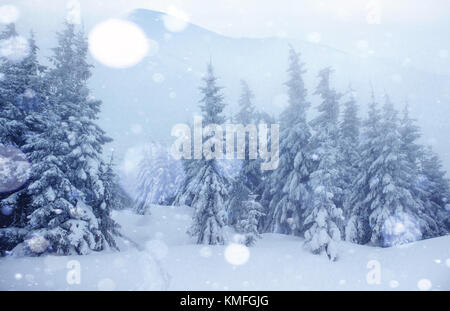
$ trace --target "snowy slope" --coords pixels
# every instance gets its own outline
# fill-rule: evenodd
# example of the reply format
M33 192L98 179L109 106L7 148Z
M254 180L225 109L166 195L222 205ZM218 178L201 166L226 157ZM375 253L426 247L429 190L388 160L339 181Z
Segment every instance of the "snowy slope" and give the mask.
M185 233L191 221L191 212L190 208L154 207L151 215L140 216L128 211L115 212L114 218L121 223L125 235L138 244L121 242L122 253L106 252L85 256L8 259L0 259L0 290L97 290L113 289L120 290L321 290L450 290L450 236L423 241L395 248L384 249L344 243L340 245L341 256L337 262L332 263L324 256L315 256L302 249L302 238L272 234L264 234L262 240L249 250L249 258L245 262L245 252L238 248L236 252L226 246L207 246L195 245ZM69 285L66 280L68 270L67 265L70 260L79 261L81 270L81 285ZM380 284L368 284L367 279L379 264ZM233 232L228 230L228 240L233 241ZM234 263L240 261L245 264L233 265L230 261Z

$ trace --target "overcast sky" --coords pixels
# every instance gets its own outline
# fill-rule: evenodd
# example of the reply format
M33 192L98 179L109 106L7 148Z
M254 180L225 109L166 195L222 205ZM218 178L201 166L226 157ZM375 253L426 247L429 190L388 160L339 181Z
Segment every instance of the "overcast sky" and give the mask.
M186 0L179 1L165 0L35 0L1 0L1 4L14 4L20 9L21 17L18 22L19 30L27 32L31 28L35 29L39 41L44 48L52 45L54 38L54 32L60 25L69 8L80 5L83 22L88 31L98 22L111 17L125 17L132 9L143 8L166 12L188 20L195 24L225 35L237 37L255 37L282 36L318 42L349 52L357 53L362 45L376 56L393 59L398 62L435 72L450 74L450 1L446 0L303 0Z

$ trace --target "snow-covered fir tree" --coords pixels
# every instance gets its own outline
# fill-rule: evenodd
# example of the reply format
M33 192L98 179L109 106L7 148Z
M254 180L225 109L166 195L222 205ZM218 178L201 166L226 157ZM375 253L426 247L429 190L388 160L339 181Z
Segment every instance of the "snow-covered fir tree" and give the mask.
M6 172L9 165L12 173L7 178L1 181L10 184L0 191L0 208L11 212L1 214L0 227L5 229L0 229L0 249L4 251L9 250L22 241L26 233L25 227L27 220L27 201L23 190L27 185L27 180L29 176L29 160L24 152L24 145L27 139L39 130L39 120L46 94L46 85L43 80L44 67L39 64L37 57L38 48L35 43L33 33L25 43L23 57L11 59L5 56L0 59L0 106L1 110L0 117L0 148L2 152L2 173ZM25 40L16 33L14 24L9 24L0 35L0 40ZM23 181L15 187L10 186L19 181Z
M238 232L243 235L242 243L247 246L251 246L255 244L257 240L260 236L258 229L260 218L264 217L263 209L262 205L257 201L257 195L249 194L246 199L242 204L242 209L237 220L235 227Z
M115 239L116 236L121 236L120 227L110 216L111 210L120 210L130 206L131 201L122 188L119 183L118 178L114 170L114 158L112 154L109 163L102 162L99 169L99 178L103 184L104 188L104 191L97 218L102 219L99 223L100 229L104 236L107 243L112 247L118 249Z
M308 192L307 184L310 172L309 167L310 159L308 153L308 146L311 135L306 115L310 104L306 99L307 91L304 84L303 77L305 70L299 54L291 47L289 54L289 67L287 71L289 78L285 85L287 86L289 99L288 106L282 113L279 120L280 124L280 156L278 168L271 173L265 181L262 203L265 207L267 216L264 225L264 230L270 232L300 235L302 230L302 215L304 211Z
M436 153L432 149L430 146L424 148L419 160L421 173L424 178L423 183L422 183L429 194L431 201L443 208L450 203L450 182L446 175L446 173L442 166L442 162Z
M147 213L149 207L153 204L163 205L171 204L183 180L183 169L180 161L173 158L165 146L154 143L149 145L145 148L143 157L139 164L137 191L134 208L137 213L142 215Z
M351 200L353 208L352 214L346 229L346 236L349 241L365 244L369 242L374 245L387 247L419 240L435 231L437 226L436 222L426 214L420 197L414 190L415 167L408 161L407 155L402 149L402 141L399 129L399 121L398 114L387 96L382 115L378 110L374 100L371 105L368 119L365 124L364 137L361 150L360 172L354 184L354 191Z
M446 175L445 169L443 170L441 161L437 154L433 152L432 147L428 146L423 148L419 160L419 168L420 174L415 186L424 192L428 203L429 212L434 213L431 217L435 218L439 225L439 235L444 235L450 233L450 205L449 201L450 195L450 182Z
M424 152L424 147L417 142L421 136L420 127L416 124L416 120L412 118L411 119L409 105L408 104L404 107L402 116L399 123L399 131L401 143L401 152L405 155L406 159L405 159L411 169L411 177L412 181L411 190L414 196L416 196L420 198L423 211L422 217L424 221L430 224L431 228L424 232L423 238L427 238L447 233L447 231L439 214L441 207L432 200L431 195L427 188L428 182L426 177L421 170L420 159Z
M186 172L185 179L181 188L174 201L174 205L187 205L195 208L192 227L189 230L189 234L196 238L197 244L224 244L223 228L227 221L226 216L225 205L228 198L228 191L229 183L227 179L220 174L214 158L210 159L205 156L210 152L214 152L215 144L213 135L204 135L203 140L203 152L202 159L191 161L185 166ZM200 89L203 96L200 107L202 112L204 125L215 124L221 124L226 120L222 114L225 106L221 92L221 87L217 86L217 79L214 74L212 65L208 63L207 72L203 79L204 84ZM209 151L207 145L213 141ZM223 142L223 137L219 138Z
M336 260L338 255L337 243L341 240L341 233L339 225L342 221L343 215L342 209L337 204L337 196L341 195L342 190L339 186L340 171L338 163L339 117L339 100L341 95L331 88L330 81L332 70L331 68L325 68L319 72L319 83L317 88L315 94L320 96L322 101L318 108L319 114L311 123L315 133L312 139L312 146L317 164L314 172L311 173L309 183L312 190L310 202L304 223L306 229L305 234L305 245L311 252L319 254L325 251L330 260Z
M240 214L243 210L246 203L251 193L257 193L262 181L262 173L260 169L261 161L258 159L250 159L249 148L250 142L258 139L257 134L247 133L245 139L245 149L244 154L245 158L240 163L239 172L232 182L230 198L228 206L229 223L232 225L236 225L237 220L240 218ZM240 110L233 119L233 121L245 127L249 125L255 125L256 128L255 108L253 104L253 100L254 96L246 81L241 81L241 95L239 101Z
M65 30L58 34L58 47L54 49L54 55L51 59L54 66L46 78L50 86L48 99L40 116L33 121L39 131L27 137L24 149L32 163L30 181L27 188L14 194L25 202L27 222L25 228L28 232L24 242L15 247L14 253L21 254L37 255L48 252L60 254L84 254L116 246L113 237L117 232L117 226L110 216L113 193L111 187L113 181L112 171L104 166L101 156L103 145L110 141L95 123L101 102L90 98L87 80L90 76L90 65L86 63L87 51L87 44L82 32L76 32L73 24L65 24Z
M358 116L358 106L355 99L354 92L350 87L347 93L347 98L343 104L344 107L341 120L339 126L339 140L338 149L339 155L338 159L340 170L340 186L343 190L342 201L342 206L345 217L347 216L350 208L347 204L346 198L348 198L353 190L352 189L352 184L358 173L359 151L360 129L361 122Z
M0 139L3 144L13 145L20 148L25 142L25 136L30 129L26 125L34 126L25 120L28 115L37 110L45 95L44 86L42 79L42 75L45 68L38 63L37 56L38 49L35 42L33 33L31 33L30 38L24 43L23 54L20 58L12 58L4 56L0 58L0 71L2 75L0 81L0 106L2 112L0 118ZM0 35L0 40L25 40L16 31L14 24L9 24ZM9 43L13 45L18 43Z
M369 224L368 225L369 214L369 210L362 207L360 203L364 200L369 190L369 184L370 176L367 175L367 169L372 163L376 161L380 153L381 134L381 113L373 91L372 89L371 100L369 107L367 118L363 121L359 152L360 158L357 164L358 168L358 174L353 181L352 186L353 190L350 197L346 199L348 205L350 209L345 231L345 240L361 244L367 243L370 239Z

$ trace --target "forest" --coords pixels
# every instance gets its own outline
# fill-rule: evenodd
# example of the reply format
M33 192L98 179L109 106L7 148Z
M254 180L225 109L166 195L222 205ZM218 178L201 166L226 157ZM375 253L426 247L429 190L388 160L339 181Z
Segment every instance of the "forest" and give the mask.
M120 251L116 240L122 236L120 227L110 214L116 210L132 209L137 214L152 214L151 205L187 206L193 210L192 224L187 233L199 244L215 245L228 243L223 232L226 227L232 227L239 235L239 242L249 247L257 243L262 233L276 233L304 237L303 247L315 254L326 254L331 261L339 260L339 241L345 241L369 246L389 247L445 235L450 232L450 184L438 155L430 147L420 143L421 131L407 104L399 110L386 93L379 97L374 89L365 116L360 116L361 105L351 87L342 92L333 87L334 72L331 66L318 71L316 89L307 91L303 78L308 66L302 62L301 53L291 46L286 48L289 60L285 81L273 81L285 85L289 105L277 116L271 116L259 109L248 81L242 81L238 114L230 116L225 115L225 102L220 83L212 62L206 63L206 72L200 84L199 109L206 124L280 124L279 165L275 170L261 171L261 159L250 159L247 145L245 160L188 159L174 160L169 146L157 142L148 144L143 160L139 164L139 176L136 188L137 196L130 198L121 184L113 153L105 152L105 146L112 140L97 123L103 102L93 97L87 83L92 74L92 66L88 61L88 43L82 28L66 22L62 30L56 34L58 42L46 67L38 60L39 49L32 32L24 43L12 23L1 29L0 96L0 207L0 251L3 256L27 256L87 254L108 249ZM309 92L322 99L318 107L313 107L307 98ZM212 137L203 136L204 144ZM254 138L247 135L246 142ZM310 118L312 108L315 116Z

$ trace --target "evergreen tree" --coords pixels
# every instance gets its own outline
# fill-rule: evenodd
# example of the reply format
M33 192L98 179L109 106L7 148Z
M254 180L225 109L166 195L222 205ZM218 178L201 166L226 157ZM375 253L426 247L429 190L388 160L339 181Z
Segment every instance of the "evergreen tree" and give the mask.
M33 126L32 122L26 122L26 117L39 109L45 95L44 85L42 77L45 68L38 63L37 56L38 49L35 42L33 32L27 42L27 53L25 57L18 60L2 56L0 62L0 71L2 75L0 79L0 107L2 111L0 118L0 138L2 143L15 146L20 148L25 142L27 132L31 130L27 126ZM4 40L18 38L19 36L15 29L14 24L9 24L6 28L0 35L0 40Z
M318 107L319 115L310 123L315 131L315 134L312 140L312 145L317 161L317 165L315 171L311 173L309 184L313 192L309 208L306 212L307 216L304 223L306 229L305 236L305 246L314 253L318 254L325 251L330 260L337 260L337 243L341 238L341 232L338 226L342 221L342 209L336 205L336 198L343 192L339 185L339 180L340 172L338 164L338 149L339 127L338 121L339 113L339 99L341 95L330 87L331 68L325 68L319 72L319 84L314 94L321 96L322 102Z
M381 122L381 114L372 89L372 99L369 105L368 117L363 123L362 133L359 151L360 157L358 164L358 174L352 184L353 191L348 199L349 209L349 218L345 230L345 240L361 244L366 244L370 239L370 231L368 222L369 216L369 210L363 208L362 203L365 199L366 195L370 192L369 182L370 178L367 174L367 168L376 161L381 151L381 134L382 129Z
M358 173L358 169L357 164L359 160L359 150L360 128L361 122L358 116L358 106L354 97L353 90L349 88L347 100L344 103L344 108L339 128L338 160L340 169L340 186L343 191L342 200L342 204L344 215L348 216L350 208L347 204L346 198L350 197L352 190L352 184Z
M185 167L186 171L186 176L182 186L174 201L174 205L189 205L195 209L193 220L193 224L188 233L196 238L197 244L224 244L224 239L222 229L226 222L225 204L228 197L228 181L220 174L216 164L216 160L205 158L205 151L201 160L188 161ZM203 80L205 85L200 88L203 95L200 106L205 124L222 124L225 120L222 113L225 106L221 92L221 88L217 86L217 79L214 74L212 65L210 63L207 68L207 73ZM203 144L214 138L208 135L203 137Z
M0 60L0 107L1 111L0 118L0 147L3 166L1 170L6 171L8 164L12 170L8 180L1 181L10 184L5 189L0 191L0 206L2 210L11 211L1 216L0 227L8 229L0 229L0 247L1 251L10 250L24 239L27 232L24 228L27 221L27 205L28 201L23 190L28 184L27 179L29 175L28 156L24 147L28 138L40 130L42 110L47 92L47 88L43 78L45 67L40 65L37 58L38 48L35 43L32 32L27 42L27 54L22 58L14 60L3 56ZM20 37L15 29L14 24L10 24L0 35L0 40L16 39ZM15 187L11 187L11 181L22 181Z
M182 180L183 174L181 162L174 160L165 147L157 144L151 144L146 149L143 158L139 164L137 194L134 208L137 213L144 215L152 204L170 204L173 200L176 193L180 187Z
M419 165L420 175L417 183L417 187L424 191L429 204L428 205L428 209L432 212L434 217L439 224L439 235L444 235L450 233L450 206L449 201L450 195L450 184L449 180L446 176L446 172L442 168L442 164L437 154L433 152L431 147L423 148L419 161Z
M249 149L250 141L256 141L258 138L250 133L247 133L245 139L245 149L244 154L245 158L241 161L240 170L232 184L230 200L228 205L229 223L232 225L236 225L237 220L241 217L240 214L243 210L246 203L251 193L256 193L261 185L262 175L260 168L261 162L259 159L250 159ZM234 121L243 126L253 125L257 126L255 115L255 109L252 101L254 96L248 85L245 81L241 81L242 91L239 103L240 110L235 117Z
M58 34L58 47L54 49L54 56L51 60L54 66L47 76L47 82L51 86L45 108L35 122L40 131L28 137L24 149L32 163L30 183L23 193L27 208L26 215L27 220L26 227L28 233L25 241L13 249L16 254L38 255L47 252L53 252L59 254L86 254L93 250L97 251L109 247L116 247L113 237L117 232L118 225L110 218L112 188L112 171L106 167L101 158L102 146L110 140L95 123L101 102L90 98L87 80L90 76L90 65L86 63L87 51L87 44L82 32L76 33L73 25L67 23L63 32Z
M421 136L420 129L418 125L416 124L416 120L410 117L409 105L405 105L400 123L399 130L400 137L402 142L402 152L407 156L407 160L413 165L417 165L423 151L423 147L416 142Z
M244 125L252 124L254 120L255 108L253 104L254 95L250 88L248 84L245 80L241 80L241 93L238 104L240 109L236 115L233 120L238 123Z
M431 147L424 148L419 160L421 173L424 179L422 184L428 193L431 201L443 208L449 203L448 201L450 197L450 180L446 177L446 173L442 167L442 163L437 154L433 151Z
M309 140L311 136L310 129L306 119L306 113L311 104L306 100L307 92L304 84L303 77L305 70L299 54L291 47L289 54L289 67L287 71L289 78L286 84L288 89L289 105L282 113L280 117L280 136L279 167L270 174L265 181L265 186L261 202L266 206L267 217L264 224L264 230L270 232L299 235L302 230L302 214L304 210L308 193L307 184L310 173L308 151L307 151Z
M412 182L411 190L414 194L416 196L420 198L424 215L421 217L431 226L430 229L423 232L423 238L427 238L446 233L445 226L439 214L441 207L432 200L432 196L428 188L428 180L421 170L420 160L425 152L423 146L417 143L417 140L421 138L420 127L416 124L416 120L410 117L409 105L405 105L399 127L399 131L401 142L401 151L406 157L406 161L411 168Z
M386 103L383 107L382 120L374 104L372 104L365 132L366 136L362 146L360 173L354 184L354 194L351 201L354 208L347 229L347 239L362 244L370 242L374 245L386 247L411 242L422 238L432 233L436 228L436 222L427 215L421 200L412 186L416 175L414 166L408 161L408 156L402 149L402 141L399 129L399 119L390 100L386 97Z
M247 200L243 202L242 206L242 210L237 221L236 229L239 233L243 234L243 243L247 246L251 246L255 244L256 240L260 238L258 227L260 218L264 216L263 209L262 205L256 201L256 195L250 194Z
M131 205L131 201L119 184L118 178L114 170L114 159L112 155L110 161L107 163L102 162L99 171L99 177L104 186L104 194L100 206L98 218L103 220L99 222L100 230L103 234L107 243L113 248L118 249L118 247L115 241L115 236L123 236L120 232L120 227L110 216L111 210L122 210Z

